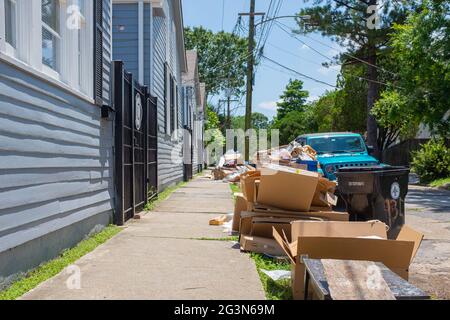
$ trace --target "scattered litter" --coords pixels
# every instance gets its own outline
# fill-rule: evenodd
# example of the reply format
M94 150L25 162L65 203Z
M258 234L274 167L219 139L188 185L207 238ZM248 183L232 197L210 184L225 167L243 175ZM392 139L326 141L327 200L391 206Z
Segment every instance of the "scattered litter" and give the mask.
M228 215L223 215L219 217L217 217L209 221L209 225L220 226L226 223L228 219Z
M291 279L291 271L281 270L268 270L260 269L260 271L267 275L270 278L275 281Z

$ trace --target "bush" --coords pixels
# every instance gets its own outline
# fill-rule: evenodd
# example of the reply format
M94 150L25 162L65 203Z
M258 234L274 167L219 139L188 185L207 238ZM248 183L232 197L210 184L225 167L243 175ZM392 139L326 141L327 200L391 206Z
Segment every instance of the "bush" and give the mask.
M445 178L450 176L450 149L446 147L443 139L433 139L423 145L419 151L413 153L412 170L419 175L420 181L423 183L427 183L440 178Z

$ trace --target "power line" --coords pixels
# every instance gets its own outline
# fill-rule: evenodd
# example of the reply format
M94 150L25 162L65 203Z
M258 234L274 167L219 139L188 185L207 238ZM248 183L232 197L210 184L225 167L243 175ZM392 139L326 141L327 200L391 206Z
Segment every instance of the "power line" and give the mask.
M330 58L325 55L302 40L297 37L287 30L278 25L278 27L288 34L290 36L303 44L321 56L326 58L337 65L341 66L342 68L343 64L335 63L333 59ZM350 73L346 74L351 77L357 78L357 79L386 86L394 87L395 88L402 89L404 88L395 85L382 82L381 81L368 79L364 77L354 75ZM375 66L376 67L382 69L380 70L385 70L380 67ZM375 65L369 64L371 63L365 62L368 64L373 66ZM334 50L335 48L330 47ZM391 72L392 74L397 75L395 74ZM279 23L278 20L277 23ZM365 60L360 60L363 61Z
M337 88L337 86L330 84L326 82L307 75L297 71L278 62L272 59L267 57L264 55L262 55L263 58L279 66L296 74L302 77L316 82L319 83L335 88Z
M379 66L373 64L346 52L342 52L340 53L344 55L365 64L378 69L387 73L389 73L395 76L399 76L397 74L391 71L385 69ZM288 26L278 21L276 21L278 25L278 27L288 34L292 37L304 43L303 41L294 35L293 30L289 31L283 28L282 26L289 28ZM309 39L329 48L330 48L339 52L340 50L319 40L315 39L314 38L307 35L302 35ZM324 57L332 61L334 60L330 58L320 53L318 53Z

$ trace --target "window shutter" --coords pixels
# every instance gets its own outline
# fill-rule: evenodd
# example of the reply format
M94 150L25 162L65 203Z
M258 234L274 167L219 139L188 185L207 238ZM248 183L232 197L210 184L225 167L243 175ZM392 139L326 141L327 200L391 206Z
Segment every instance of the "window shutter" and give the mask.
M168 112L168 78L168 67L166 62L164 65L164 130L166 134L168 131L167 124L168 118L167 120Z
M175 129L175 85L173 76L169 77L171 78L171 108L170 117L171 129L171 133L173 133Z
M94 0L94 12L95 10L94 19L94 97L96 105L103 106L103 0Z

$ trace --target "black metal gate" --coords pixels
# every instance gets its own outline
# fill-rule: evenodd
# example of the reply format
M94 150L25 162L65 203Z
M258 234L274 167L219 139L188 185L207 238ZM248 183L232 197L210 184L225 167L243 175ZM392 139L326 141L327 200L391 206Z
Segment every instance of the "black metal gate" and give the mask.
M184 161L183 176L185 183L193 178L193 152L194 154L193 145L193 130L186 127L185 126L184 135L183 157Z
M120 226L126 221L134 217L136 213L142 211L149 200L157 195L157 121L156 98L150 96L147 87L141 86L133 80L132 74L125 71L121 61L114 61L114 87L115 129L115 176L116 200L115 223Z

